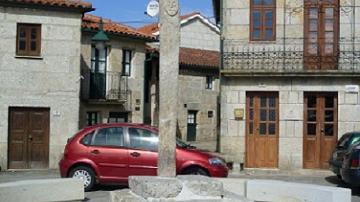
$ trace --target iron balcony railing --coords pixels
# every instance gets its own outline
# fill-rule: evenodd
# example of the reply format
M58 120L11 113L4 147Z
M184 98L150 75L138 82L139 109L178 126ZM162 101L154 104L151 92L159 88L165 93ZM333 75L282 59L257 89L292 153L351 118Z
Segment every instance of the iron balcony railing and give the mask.
M224 44L223 61L223 71L242 72L270 72L291 73L321 70L327 70L335 72L360 72L360 42L340 43L338 54L334 56L304 56L303 45L294 43L287 45L281 45L238 43L231 41L226 41Z
M116 102L127 103L131 101L131 91L128 87L128 77L122 76L120 72L116 72L108 71L105 73L96 73L89 70L83 70L82 73L83 78L82 85L82 99L95 102Z

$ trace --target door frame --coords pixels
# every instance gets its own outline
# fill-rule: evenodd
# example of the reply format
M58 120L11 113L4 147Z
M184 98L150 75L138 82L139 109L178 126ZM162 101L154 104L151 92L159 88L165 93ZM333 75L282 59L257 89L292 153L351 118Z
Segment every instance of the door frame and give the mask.
M245 132L245 154L244 152L245 158L245 163L244 163L246 168L264 168L266 167L249 166L249 158L248 154L249 150L249 122L250 104L249 99L249 95L261 96L262 95L275 95L276 97L276 123L275 127L276 137L276 144L277 146L276 151L277 155L276 162L276 166L273 168L278 168L279 166L279 140L280 132L279 134L280 128L280 113L279 96L279 92L275 91L247 91L246 94L246 106L245 104L246 109ZM254 122L255 120L255 113L254 111ZM255 100L254 102L254 109L255 107ZM258 110L260 111L260 107ZM255 131L255 127L254 125L254 129Z
M25 107L19 106L9 106L8 109L8 126L7 147L7 167L9 170L14 169L19 169L17 168L10 168L10 159L11 131L11 114L12 110L21 110L29 112L31 111L35 111L39 110L46 111L48 116L48 123L46 129L46 136L44 139L44 147L46 155L46 159L44 159L44 163L46 168L49 168L50 147L49 142L50 144L50 114L51 108L45 107L31 107L23 106ZM30 162L29 149L27 145L26 148L26 152L27 152L26 156L27 160L26 164L26 168L20 170L28 170L32 169L29 164Z
M303 118L304 116L303 125L303 156L303 169L326 169L321 167L321 143L322 135L320 129L318 125L320 122L318 122L318 103L316 103L316 112L317 110L316 119L316 138L317 138L319 142L316 149L318 157L319 164L318 168L304 165L306 164L305 159L307 148L307 122L308 124L307 117L308 103L306 102L309 95L314 95L317 99L320 95L324 97L328 95L333 96L335 101L333 106L337 108L334 109L334 122L333 120L334 126L334 137L333 137L336 141L337 143L338 139L338 113L339 109L338 96L338 92L321 92L313 91L315 92L308 91L310 92L304 92L304 97ZM321 110L324 112L326 109L325 105ZM323 120L321 124L325 124L326 120Z
M189 110L187 111L186 122L187 126L186 141L196 141L197 131L197 115L198 111L196 110ZM193 124L195 128L194 140L188 140L190 139L189 136L189 115L192 114L194 115L194 121L193 119L194 123Z

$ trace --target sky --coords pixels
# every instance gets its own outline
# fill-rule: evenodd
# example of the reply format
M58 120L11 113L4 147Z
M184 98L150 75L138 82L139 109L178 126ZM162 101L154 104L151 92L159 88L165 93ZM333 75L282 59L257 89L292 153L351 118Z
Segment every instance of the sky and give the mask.
M147 5L150 0L84 0L92 3L96 10L90 13L92 14L100 16L104 18L109 18L116 22L119 22L134 27L140 27L145 24L149 24L158 20L156 17L152 18L144 14ZM181 14L185 14L190 13L193 11L199 11L206 17L211 18L213 17L212 4L212 0L178 0L181 8Z

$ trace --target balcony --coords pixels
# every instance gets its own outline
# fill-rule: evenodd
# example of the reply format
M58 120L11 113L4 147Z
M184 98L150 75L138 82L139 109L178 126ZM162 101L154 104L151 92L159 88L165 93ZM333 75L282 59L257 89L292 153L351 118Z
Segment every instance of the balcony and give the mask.
M120 72L114 72L108 71L105 73L96 73L88 71L83 71L82 75L84 78L82 82L82 99L91 103L104 104L108 103L117 104L115 103L121 104L130 103L131 99L131 92L128 88L128 77L122 76Z
M341 42L339 46L339 55L330 57L314 56L304 56L303 45L299 43L288 44L284 45L254 44L238 43L231 41L224 42L223 63L224 65L221 71L223 75L234 76L266 76L270 75L275 76L342 76L346 75L351 76L359 76L360 72L360 42Z

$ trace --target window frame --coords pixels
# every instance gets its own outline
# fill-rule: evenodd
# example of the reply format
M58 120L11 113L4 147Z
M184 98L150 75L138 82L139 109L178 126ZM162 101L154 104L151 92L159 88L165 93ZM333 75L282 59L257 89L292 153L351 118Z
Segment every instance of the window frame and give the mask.
M206 84L205 89L209 90L213 90L214 88L214 79L215 81L214 76L206 76ZM210 81L211 79L211 83Z
M86 114L87 117L86 118L87 126L92 126L98 124L99 124L99 115L100 113L96 111L90 111L86 112ZM90 123L90 118L92 122L92 120L93 120L91 116L88 115L93 115L91 114L95 114L95 116L96 122L94 123Z
M16 38L16 56L23 56L36 57L40 57L41 55L41 37L42 28L41 24L29 23L17 23ZM25 37L25 50L20 50L20 30L23 30L21 29L25 29L26 34ZM34 28L36 29L36 39L32 40L31 37L31 33ZM32 51L31 48L31 43L35 40L36 46L36 50Z
M122 52L123 55L122 60L122 75L124 76L131 77L132 65L132 61L134 54L133 55L133 50L129 49L123 49ZM126 53L129 52L129 61L125 60L127 59L126 57ZM128 72L124 70L126 70L126 65L130 65L129 66Z
M261 4L257 5L252 2L255 0L250 0L250 24L249 35L250 41L275 41L276 39L276 5L277 1L276 0L272 0L274 4L268 4L270 5L265 4ZM267 39L265 34L266 30L270 28L265 25L266 21L266 17L265 13L268 11L272 11L273 15L272 16L272 25L271 27L273 31L272 34L271 38ZM255 39L254 34L254 22L253 13L257 11L257 12L260 12L260 27L259 25L260 37Z

